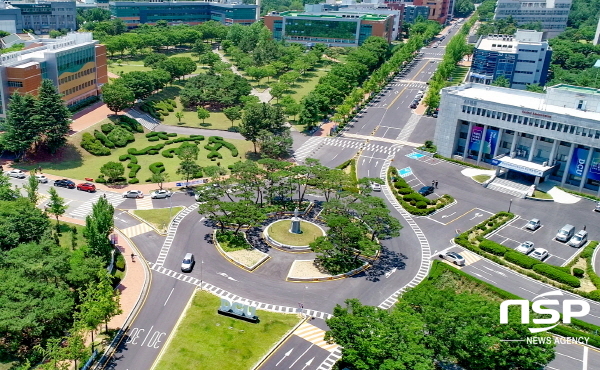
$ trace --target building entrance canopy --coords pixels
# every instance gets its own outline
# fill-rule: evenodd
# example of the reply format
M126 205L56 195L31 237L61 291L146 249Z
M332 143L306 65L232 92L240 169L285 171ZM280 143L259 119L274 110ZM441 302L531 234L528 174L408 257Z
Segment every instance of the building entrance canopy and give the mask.
M553 166L549 166L535 163L515 158L511 158L510 156L502 156L504 157L494 158L490 164L500 167L531 175L538 177L544 177L552 170Z

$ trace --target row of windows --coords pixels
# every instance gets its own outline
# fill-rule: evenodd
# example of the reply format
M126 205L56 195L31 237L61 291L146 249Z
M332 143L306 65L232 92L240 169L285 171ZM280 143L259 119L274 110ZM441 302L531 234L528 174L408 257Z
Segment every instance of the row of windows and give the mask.
M8 87L14 87L19 88L23 87L23 82L19 81L8 81Z
M71 88L63 92L64 95L69 95L74 93L87 87L92 86L96 84L96 79L93 80L89 81L88 81L84 83L73 88Z
M536 63L536 61L534 60L523 60L519 59L518 61L517 59L517 62L524 63Z
M541 119L505 113L471 106L462 105L462 113L473 114L494 119L500 119L504 121L516 123L549 130L566 133L577 135L584 137L593 137L596 139L600 139L600 130L595 130L587 128L548 121Z
M531 71L516 71L513 73L518 74L526 74L531 75L534 73Z
M535 49L521 49L521 48L517 50L520 52L532 52L536 53L539 51ZM545 49L541 49L542 51Z
M94 67L76 73L66 77L59 80L59 84L63 84L65 83L79 78L96 72L96 68Z

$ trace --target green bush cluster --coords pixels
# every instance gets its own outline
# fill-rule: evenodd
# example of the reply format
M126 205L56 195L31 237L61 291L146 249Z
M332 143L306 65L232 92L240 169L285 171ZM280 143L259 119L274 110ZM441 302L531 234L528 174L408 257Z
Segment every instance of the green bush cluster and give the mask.
M578 268L574 268L572 272L574 276L579 278L583 278L584 276L585 271L582 269Z
M522 267L527 269L531 269L537 264L542 263L538 260L513 250L509 250L504 254L504 258L508 261Z
M124 257L123 256L121 253L117 253L116 256L115 262L115 266L118 270L123 271L125 270L125 266L126 266Z
M223 232L219 230L216 233L216 238L226 252L229 251L243 249L252 249L252 246L248 244L242 233L236 235L232 230L227 230Z
M103 174L100 174L98 178L94 181L97 183L105 183L107 182Z
M119 156L119 161L124 161L128 160L132 163L133 163L137 164L138 162L137 158L133 155L129 154L126 154Z
M94 130L94 137L98 140L106 147L110 149L114 149L115 148L115 144L104 134L101 132L97 130Z
M154 162L156 163L152 163L149 167L149 168L153 174L159 174L165 171L165 167L163 163L161 162Z
M166 99L158 101L148 101L141 105L140 108L142 111L147 113L153 117L162 121L164 118L162 117L168 116L170 112L174 112L177 107L176 103L174 99Z
M82 140L80 144L82 148L89 152L91 154L97 156L107 156L111 154L110 149L104 146L101 141L95 138L92 134L88 133L83 133Z
M483 250L496 255L503 256L509 249L502 245L491 240L484 239L479 243L479 247Z
M116 127L108 133L107 137L115 146L120 147L125 147L131 142L135 141L134 135L130 131L120 126ZM105 146L109 146L105 144Z
M72 105L68 106L69 111L74 112L76 112L90 105L91 105L100 100L99 96L91 96L87 98L76 103Z
M169 137L175 137L178 135L175 133L168 133L163 131L157 132L152 131L154 132L145 133L146 138L150 141L167 140L169 140Z
M153 146L149 146L143 149L139 150L135 148L129 148L128 150L128 154L135 155L147 155L145 154L153 155L158 154L160 150L164 148L166 144L162 143Z
M128 116L123 115L119 116L119 124L126 129L131 132L141 133L145 132L143 127L137 120L130 117Z
M105 134L107 134L115 128L116 126L112 124L108 123L106 124L102 124L101 127L101 131Z
M397 169L391 166L388 171L388 181L394 182L393 191L398 201L406 211L414 215L421 216L426 216L436 211L453 202L454 198L446 194L434 201L427 198L412 189L408 183L402 178L398 176ZM426 207L429 205L435 205L435 207Z
M533 266L533 270L551 279L570 286L574 288L579 288L581 284L580 285L580 280L576 277L564 272L549 265L544 263L540 263Z
M130 178L128 181L129 184L135 184L139 183L139 179L135 177L134 178Z
M222 137L218 136L211 136L208 141L210 142L203 147L209 151L207 158L212 160L216 160L217 158L222 159L222 155L218 152L223 146L230 150L233 157L237 157L239 153L236 147L232 144L225 141Z

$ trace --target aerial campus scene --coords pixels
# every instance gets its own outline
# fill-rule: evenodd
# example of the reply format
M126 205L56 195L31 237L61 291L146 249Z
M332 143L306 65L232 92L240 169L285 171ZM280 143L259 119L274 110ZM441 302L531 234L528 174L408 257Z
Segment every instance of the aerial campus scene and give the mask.
M21 0L0 4L0 370L53 369L185 370L189 369L308 370L481 370L600 370L600 80L600 0L450 0L376 1L224 0L220 2L187 1Z

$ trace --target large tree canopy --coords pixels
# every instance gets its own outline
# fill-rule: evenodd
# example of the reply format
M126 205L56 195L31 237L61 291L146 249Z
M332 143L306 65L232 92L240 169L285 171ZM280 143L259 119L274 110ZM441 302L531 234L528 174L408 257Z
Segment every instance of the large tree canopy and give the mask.
M182 90L180 95L182 104L188 108L193 108L197 106L211 105L219 108L233 106L241 103L241 97L249 95L252 89L249 83L243 77L227 72L221 75L213 74L203 74L190 78Z

